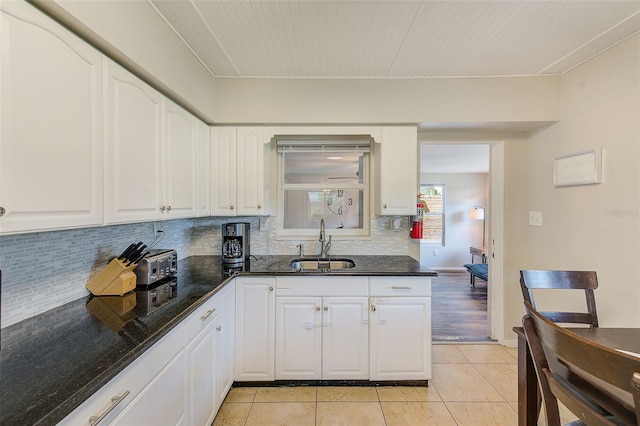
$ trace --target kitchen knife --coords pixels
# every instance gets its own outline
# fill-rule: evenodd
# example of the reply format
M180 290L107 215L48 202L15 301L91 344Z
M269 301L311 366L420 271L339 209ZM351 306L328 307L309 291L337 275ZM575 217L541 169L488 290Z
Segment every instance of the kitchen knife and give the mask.
M128 259L132 261L136 259L137 259L147 246L143 244L140 248L136 250L128 256Z
M130 261L126 266L130 266L132 264L136 264L151 252L145 252L141 254L136 258Z
M126 254L125 259L127 260L131 260L138 251L139 254L140 246L144 245L143 244L143 242L141 241L136 244L134 244L134 247Z
M123 260L127 258L127 256L135 246L135 243L132 243L118 256L118 259Z

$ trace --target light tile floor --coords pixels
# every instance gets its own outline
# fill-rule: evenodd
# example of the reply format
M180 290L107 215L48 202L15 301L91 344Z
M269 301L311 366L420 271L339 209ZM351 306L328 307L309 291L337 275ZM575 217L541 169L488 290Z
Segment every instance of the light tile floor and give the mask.
M337 386L233 388L225 400L214 422L214 426L257 425L290 425L294 426L315 425L381 426L388 425L434 425L483 426L517 425L517 348L508 348L495 344L435 344L432 351L433 361L432 379L427 387L341 387Z

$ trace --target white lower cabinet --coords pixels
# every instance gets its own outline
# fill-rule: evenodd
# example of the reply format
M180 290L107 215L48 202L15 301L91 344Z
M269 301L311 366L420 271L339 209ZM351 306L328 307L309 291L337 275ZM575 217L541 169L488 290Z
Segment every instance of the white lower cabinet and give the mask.
M216 383L217 357L216 349L218 344L216 329L220 323L220 304L217 295L195 311L187 320L187 337L190 338L192 334L196 333L187 346L185 350L187 358L186 374L187 390L186 404L188 413L187 424L198 425L211 424L216 412L218 399Z
M111 424L125 416L136 416L138 411L136 406L143 407L152 395L164 401L169 393L176 398L167 403L167 408L171 413L168 418L180 417L178 413L184 411L184 351L185 325L181 323L134 361L108 383L84 402L61 421L60 425L77 425L92 424L100 420L100 424ZM158 396L153 388L164 390L167 386L169 389ZM148 421L129 424L155 424ZM180 379L176 382L176 375L179 371ZM154 399L157 406L158 399Z
M323 301L322 356L322 379L327 380L336 380L341 379L364 380L369 379L369 332L368 297L324 297Z
M368 297L276 297L276 319L275 376L276 380L321 380L369 379L368 313Z
M188 317L64 419L60 425L93 424L97 422L107 425L182 425L207 426L212 423L221 404L233 383L235 300L235 287L232 281L200 306Z
M185 351L180 351L178 355L156 375L152 381L135 397L114 420L111 424L124 426L133 425L184 425L185 409L185 393L186 387L184 378L185 366Z
M371 297L370 334L371 343L370 358L371 367L370 372L370 380L426 380L431 378L431 344L430 297Z
M235 288L232 281L187 319L187 333L197 333L185 349L187 356L187 394L186 400L187 410L186 425L210 425L213 421L218 410L233 382L235 302Z
M219 300L221 311L219 324L216 328L216 350L217 372L215 379L218 398L216 404L216 411L220 406L231 388L234 381L235 329L235 282L231 282L216 296Z
M275 293L275 277L236 277L236 313L235 336L235 381L274 381L274 373Z

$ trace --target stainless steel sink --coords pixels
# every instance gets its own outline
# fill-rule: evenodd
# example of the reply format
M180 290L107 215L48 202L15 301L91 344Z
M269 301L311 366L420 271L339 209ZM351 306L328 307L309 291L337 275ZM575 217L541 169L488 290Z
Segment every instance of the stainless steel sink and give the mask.
M307 258L303 259L295 259L290 262L290 268L301 271L306 270L334 270L347 269L355 267L355 263L353 260L344 258Z

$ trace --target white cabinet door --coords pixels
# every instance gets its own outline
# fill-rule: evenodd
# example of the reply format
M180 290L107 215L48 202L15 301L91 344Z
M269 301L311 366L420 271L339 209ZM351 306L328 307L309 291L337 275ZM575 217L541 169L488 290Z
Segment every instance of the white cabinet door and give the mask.
M164 165L164 204L160 207L164 212L164 218L169 219L196 217L196 164L197 144L196 129L198 120L185 110L166 98L165 118Z
M162 185L162 141L163 99L160 93L155 90L129 72L112 61L106 59L106 148L107 156L105 164L106 223L121 223L162 219L162 213L160 209L163 202Z
M431 356L430 297L371 297L370 328L371 347L370 352L370 380L426 380L431 378Z
M188 386L186 402L187 401L188 423L194 425L210 425L213 421L217 407L218 396L216 387L217 369L217 353L216 349L218 345L216 329L219 325L219 315L205 329L200 332L186 348L188 370L187 379Z
M211 127L211 215L232 216L236 215L236 127Z
M404 127L383 127L381 131L381 142L375 146L377 171L376 178L377 195L376 204L376 215L416 215L416 202L419 182L418 177L419 152L417 141L417 129L414 125Z
M277 297L276 302L276 335L275 358L275 380L319 380L322 376L322 364L321 360L322 350L322 297Z
M322 324L322 380L329 380L358 379L363 380L369 379L369 326L368 297L363 297L323 297Z
M220 299L219 304L221 311L219 318L219 324L216 328L216 356L217 364L216 373L217 395L216 410L219 408L230 389L234 381L234 364L235 322L235 285L232 283L227 285L225 289L215 296Z
M271 277L236 277L236 327L235 342L236 346L235 361L235 381L274 381L275 300L275 279Z
M1 6L1 72L0 101L1 105L0 156L0 233L6 233L98 225L102 224L103 107L102 102L102 54L25 2L2 1Z
M197 168L196 172L197 180L197 217L205 217L211 215L211 152L210 129L205 123L198 121L197 126Z
M264 211L264 198L265 194L264 187L265 183L264 170L264 154L265 146L263 142L263 132L261 127L238 127L236 137L237 144L236 149L237 163L237 186L236 190L237 210L237 215L262 215Z
M267 210L265 203L266 192L265 185L265 151L269 148L263 142L263 132L261 127L221 127L211 127L211 215L219 216L254 215L265 215Z
M127 426L136 425L179 425L183 424L185 413L185 406L186 382L184 378L186 361L185 352L181 351L141 392L123 411L111 424Z

